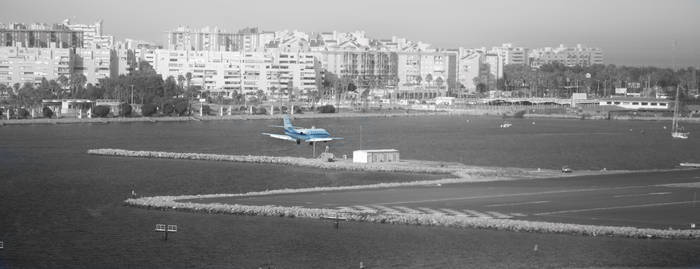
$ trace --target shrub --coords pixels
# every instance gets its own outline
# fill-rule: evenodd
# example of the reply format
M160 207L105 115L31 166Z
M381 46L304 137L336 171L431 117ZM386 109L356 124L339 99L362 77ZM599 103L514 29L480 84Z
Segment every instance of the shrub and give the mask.
M202 105L201 110L202 108L202 115L205 116L209 115L211 111L211 110L210 106L206 105Z
M108 117L106 116L110 113L110 109L109 106L101 105L93 107L92 112L92 114L96 117L102 117L100 118Z
M18 113L17 118L20 119L25 119L29 117L30 115L29 111L27 109L21 108L19 110L18 108Z
M165 115L169 115L173 113L174 111L174 104L170 102L165 102L167 103L163 103L161 107L161 114Z
M142 110L141 114L144 116L150 116L156 113L157 109L155 105L151 104L144 104L141 110Z
M262 115L267 114L267 110L263 107L254 107L253 110L253 114L260 115Z
M334 106L332 105L326 105L319 107L318 110L321 113L335 113L336 110Z
M294 109L294 114L303 114L303 111L301 107L297 106L295 106Z
M188 105L187 101L177 101L179 102L175 103L174 110L177 115L182 116L186 114L188 110L189 105Z
M42 112L43 116L47 118L51 118L54 114L54 112L48 107L44 107L42 110Z
M126 103L122 103L119 107L120 109L119 116L124 117L126 117L131 116L132 110L132 106Z

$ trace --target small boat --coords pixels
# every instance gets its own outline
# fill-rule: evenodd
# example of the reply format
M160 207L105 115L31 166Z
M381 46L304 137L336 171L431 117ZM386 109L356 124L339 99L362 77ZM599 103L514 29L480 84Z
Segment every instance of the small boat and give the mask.
M691 163L683 162L685 163L680 163L680 166L683 167L693 167L700 168L700 163Z
M498 127L503 128L508 128L512 126L512 124L510 122L506 121L505 121Z
M571 168L567 166L563 166L561 169L561 172L564 173L571 173L574 171Z
M679 93L679 88L677 85L677 88L674 108L674 112L672 124L672 131L671 135L673 139L688 139L690 133L684 131L683 127L679 126Z

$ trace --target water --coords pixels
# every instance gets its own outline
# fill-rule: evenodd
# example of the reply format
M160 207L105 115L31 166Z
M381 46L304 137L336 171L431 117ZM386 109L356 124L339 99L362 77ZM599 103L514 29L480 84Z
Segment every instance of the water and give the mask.
M428 176L319 170L307 168L199 161L123 158L86 155L87 149L100 148L309 157L313 147L269 138L259 133L281 131L268 125L280 125L280 120L263 121L218 121L163 123L129 123L11 126L0 127L0 238L6 245L0 263L26 267L77 267L92 268L127 262L138 264L189 264L196 268L204 262L235 263L230 256L239 253L238 262L273 258L278 261L293 260L302 253L311 254L319 252L315 247L278 249L279 242L291 244L299 240L293 237L300 234L315 235L317 222L293 222L272 218L252 218L155 211L124 207L122 203L134 189L138 195L170 195L243 192L283 188L347 185L350 180L359 184L424 179ZM557 168L565 164L577 169L652 169L673 167L680 162L700 162L700 128L690 124L691 138L684 141L671 141L669 130L662 129L671 122L591 121L565 120L512 120L513 128L500 129L501 118L437 117L312 119L295 120L296 126L328 128L332 135L347 138L332 145L330 150L340 156L359 148L394 148L400 150L402 158L443 161L488 166ZM166 250L152 231L154 223L177 223L182 229ZM337 250L333 255L336 266L346 262L353 251ZM356 233L372 238L384 228L369 225ZM367 249L365 243L353 241L350 248ZM399 240L397 244L410 249L416 247ZM311 245L328 240L314 238ZM429 237L434 238L434 230L425 230ZM238 241L238 232L247 237Z
M497 118L458 117L435 116L431 117L313 119L299 119L294 121L295 125L306 127L314 126L328 129L334 135L346 139L329 145L338 158L345 154L351 159L352 151L360 148L367 149L392 148L399 150L403 159L415 159L465 163L471 165L534 168L558 168L566 164L575 169L654 169L675 167L681 162L700 162L700 128L696 125L687 125L692 137L687 140L672 140L670 136L670 122L565 120L549 119L532 119L512 120L513 127L505 129L497 128L501 121ZM22 147L32 148L33 154L42 151L48 154L56 151L62 154L46 161L53 163L67 156L80 155L90 148L119 148L137 150L158 150L163 151L310 157L314 148L305 144L300 145L263 136L260 132L283 132L269 125L281 125L279 120L246 121L219 121L160 123L129 123L61 125L11 126L0 129L0 145L5 148ZM317 154L324 149L324 144L319 144L316 149Z

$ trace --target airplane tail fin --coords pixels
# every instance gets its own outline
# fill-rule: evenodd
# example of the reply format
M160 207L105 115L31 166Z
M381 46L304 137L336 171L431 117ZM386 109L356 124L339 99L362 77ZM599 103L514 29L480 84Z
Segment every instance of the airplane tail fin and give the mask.
M290 119L289 116L285 115L283 121L284 122L283 127L286 129L292 129L295 127L292 124Z

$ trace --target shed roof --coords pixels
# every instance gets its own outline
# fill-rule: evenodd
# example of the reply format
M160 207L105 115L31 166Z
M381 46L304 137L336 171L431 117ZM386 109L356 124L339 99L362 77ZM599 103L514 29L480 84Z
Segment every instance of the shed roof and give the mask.
M398 152L398 150L394 149L370 149L366 150L356 150L353 152L358 152L375 153L379 153L394 152Z

